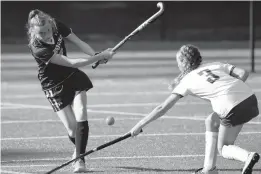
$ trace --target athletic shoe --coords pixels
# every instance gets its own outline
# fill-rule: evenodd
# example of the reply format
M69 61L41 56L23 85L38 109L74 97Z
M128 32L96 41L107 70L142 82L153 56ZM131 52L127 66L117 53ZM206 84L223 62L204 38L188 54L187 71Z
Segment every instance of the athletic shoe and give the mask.
M72 172L77 173L82 173L87 172L86 165L85 167L85 163L82 159L78 159L74 164L74 171Z
M193 174L218 174L218 170L215 168L217 167L213 168L212 170L205 172L201 171L204 169L202 168L200 168L196 170Z
M252 174L252 170L255 164L256 163L257 163L260 157L260 156L259 154L254 152L250 152L249 156L248 154L248 159L246 161L244 166L242 170L242 174Z

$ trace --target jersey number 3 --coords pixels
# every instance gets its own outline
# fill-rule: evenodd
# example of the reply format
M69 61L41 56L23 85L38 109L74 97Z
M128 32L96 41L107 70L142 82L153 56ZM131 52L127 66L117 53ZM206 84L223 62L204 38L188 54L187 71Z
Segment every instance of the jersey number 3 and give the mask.
M204 76L208 78L207 79L208 82L213 84L214 82L220 78L220 77L212 73L212 71L208 69L204 69L206 70L203 70L198 73L200 76Z

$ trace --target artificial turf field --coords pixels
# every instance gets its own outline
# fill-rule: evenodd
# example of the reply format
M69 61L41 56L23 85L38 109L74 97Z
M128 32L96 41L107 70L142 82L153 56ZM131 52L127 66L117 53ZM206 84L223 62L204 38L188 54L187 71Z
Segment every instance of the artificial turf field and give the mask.
M73 151L73 146L67 138L65 129L45 98L37 79L37 69L36 64L31 55L24 53L2 54L1 63L1 173L9 173L13 174L20 173L43 173L71 159ZM90 136L87 148L89 150L114 139L128 132L134 125L167 97L170 92L167 88L169 81L175 77L178 72L174 57L174 51L152 52L119 52L112 61L93 70L90 66L83 69L93 81L94 88L87 93L88 101L88 114L90 129ZM142 173L146 174L157 173L190 173L203 165L204 155L204 119L211 111L211 106L204 101L192 97L188 97L181 100L163 117L148 125L138 137L130 138L92 154L86 157L87 165L91 173ZM245 125L235 144L244 148L261 153L261 117L259 116ZM228 62L249 70L250 66L248 51L243 49L226 52L226 50L202 51L206 61L215 61ZM261 109L261 80L260 71L261 67L260 50L257 50L256 68L258 72L251 74L247 82L254 90L259 100L259 105ZM244 164L224 159L219 156L217 166L220 174L239 174ZM106 116L113 116L117 122L112 126L108 126L105 122ZM253 174L261 174L261 161L255 165ZM70 165L56 172L58 173L73 173ZM79 53L70 53L75 57L84 55Z

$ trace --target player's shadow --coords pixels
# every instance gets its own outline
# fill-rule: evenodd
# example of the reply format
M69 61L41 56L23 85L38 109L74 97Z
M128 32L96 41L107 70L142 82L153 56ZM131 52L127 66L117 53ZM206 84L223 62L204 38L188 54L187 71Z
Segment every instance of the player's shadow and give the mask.
M136 167L127 167L121 166L123 167L115 167L118 168L129 170L139 171L154 172L193 172L197 169L168 169L152 168ZM217 169L220 171L225 171L236 172L238 172L236 171L241 172L241 169ZM261 171L261 169L253 169L253 171Z

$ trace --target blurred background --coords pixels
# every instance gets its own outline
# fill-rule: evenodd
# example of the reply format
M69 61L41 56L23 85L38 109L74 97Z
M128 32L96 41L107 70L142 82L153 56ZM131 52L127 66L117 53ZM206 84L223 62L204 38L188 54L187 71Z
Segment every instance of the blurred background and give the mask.
M74 32L84 39L91 41L96 41L113 40L117 41L130 32L150 16L157 11L156 1L118 1L107 1L83 1L79 2L67 1L47 1L41 2L25 1L17 2L13 1L9 2L1 1L1 25L2 43L26 43L26 35L25 24L30 10L37 8L49 13L50 15L63 21L72 28ZM169 1L164 2L166 10L162 17L132 40L165 41L222 41L226 40L231 41L244 41L249 39L249 6L250 2L245 1L239 2L233 1L229 2L223 1L219 1L215 2L211 1L192 2L180 1L177 2ZM261 16L261 2L255 2L255 14L256 39L261 40L261 20L257 18Z
M100 71L85 71L94 77L107 77L109 73L116 73L110 77L119 77L123 70L129 69L129 73L138 77L148 78L149 77L173 75L173 69L175 52L182 44L189 43L194 44L200 48L204 54L206 49L215 50L219 52L212 52L204 55L216 58L210 61L223 61L234 60L230 63L234 63L253 72L259 70L261 66L260 56L261 40L261 2L239 1L164 1L165 11L162 16L125 44L116 55L114 62L102 67ZM156 6L157 1L80 1L9 1L1 1L1 37L2 69L3 79L24 75L26 70L37 70L27 46L27 39L25 26L29 12L33 9L39 9L62 21L70 27L77 36L88 43L97 51L112 47L158 10ZM151 51L146 53L147 56L140 57L132 55L135 52L130 52L123 55L123 51L141 51ZM8 57L2 53L26 53L25 58L21 58L22 55ZM79 49L67 43L68 51L81 53ZM27 60L27 65L15 65L21 63L20 59ZM11 76L10 72L18 71L18 66L21 70ZM168 69L168 73L163 73L162 68ZM155 51L158 51L158 58L154 55ZM159 72L155 72L154 68L159 68ZM104 74L99 76L99 72L101 75L104 69ZM36 72L28 72L30 75ZM232 52L225 52L228 50L232 50ZM144 76L139 75L143 72Z

